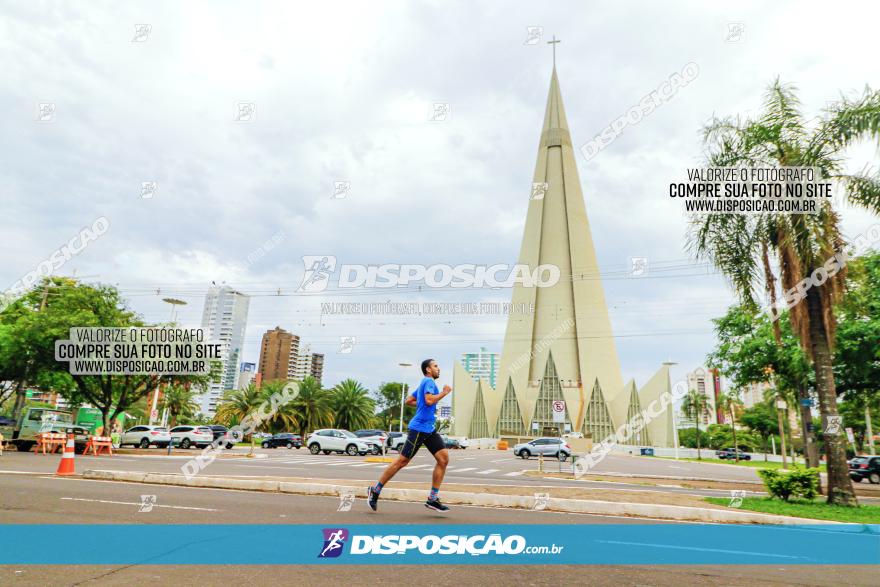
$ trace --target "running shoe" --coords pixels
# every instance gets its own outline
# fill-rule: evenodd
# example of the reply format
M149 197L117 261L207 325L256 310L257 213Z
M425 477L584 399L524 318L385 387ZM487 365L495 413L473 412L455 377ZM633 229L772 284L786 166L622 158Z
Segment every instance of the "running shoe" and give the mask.
M428 499L425 503L425 507L436 511L445 512L449 510L449 507L441 503L439 499L433 499L435 500Z
M375 491L374 486L370 486L368 489L368 503L370 507L373 511L377 511L377 502L379 498L379 493Z

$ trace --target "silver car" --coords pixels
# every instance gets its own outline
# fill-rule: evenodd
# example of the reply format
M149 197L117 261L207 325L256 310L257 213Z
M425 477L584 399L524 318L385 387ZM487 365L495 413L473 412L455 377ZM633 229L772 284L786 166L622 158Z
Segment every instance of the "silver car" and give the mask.
M514 455L527 460L530 456L544 455L565 460L571 455L571 448L563 438L544 437L535 439L529 442L517 444L513 447Z

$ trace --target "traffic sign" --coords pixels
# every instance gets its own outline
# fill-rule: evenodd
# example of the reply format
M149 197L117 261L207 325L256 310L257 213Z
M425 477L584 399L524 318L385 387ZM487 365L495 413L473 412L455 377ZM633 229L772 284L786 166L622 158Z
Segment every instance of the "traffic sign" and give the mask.
M565 402L560 400L556 400L552 402L553 422L564 422L565 418Z

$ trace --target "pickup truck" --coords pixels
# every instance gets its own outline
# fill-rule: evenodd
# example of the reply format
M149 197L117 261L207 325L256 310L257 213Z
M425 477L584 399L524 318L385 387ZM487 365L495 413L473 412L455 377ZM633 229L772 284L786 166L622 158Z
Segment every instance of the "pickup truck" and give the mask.
M738 456L739 460L744 460L748 461L751 460L751 456L741 450L738 451L732 447L729 447L715 452L718 459L725 460L723 459L735 460Z
M0 432L3 436L5 442L16 447L19 452L29 452L36 443L37 435L44 432L65 433L69 430L73 431L76 452L82 453L89 439L89 433L84 427L74 424L72 414L67 411L44 408L27 408L22 413L17 422L0 427Z

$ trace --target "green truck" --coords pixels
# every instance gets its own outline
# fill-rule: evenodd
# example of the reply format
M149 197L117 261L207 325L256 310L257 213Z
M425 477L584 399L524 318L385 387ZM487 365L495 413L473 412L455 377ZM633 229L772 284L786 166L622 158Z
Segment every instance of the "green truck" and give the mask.
M24 410L17 421L6 425L0 425L0 432L3 436L4 442L15 446L19 452L29 452L36 443L37 435L44 432L65 433L69 430L73 431L76 452L82 453L89 439L89 430L85 427L74 423L72 415L69 411L40 407L31 407Z

